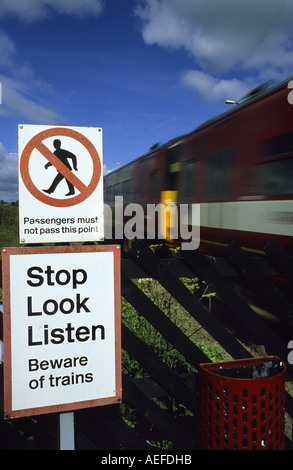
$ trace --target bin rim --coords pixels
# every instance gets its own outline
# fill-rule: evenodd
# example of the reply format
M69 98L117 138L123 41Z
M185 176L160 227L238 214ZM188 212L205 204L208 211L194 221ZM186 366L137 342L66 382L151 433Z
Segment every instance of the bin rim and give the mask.
M239 359L228 361L219 362L203 363L199 363L199 372L206 372L210 373L214 375L221 375L222 378L232 378L221 374L217 374L217 371L222 371L226 369L239 368L247 366L258 365L267 362L272 361L279 362L281 367L284 367L280 372L272 376L262 377L270 379L281 375L286 373L286 365L283 360L276 356L266 356L262 357L254 358ZM259 378L249 378L233 377L232 380L246 381L251 380L256 380Z

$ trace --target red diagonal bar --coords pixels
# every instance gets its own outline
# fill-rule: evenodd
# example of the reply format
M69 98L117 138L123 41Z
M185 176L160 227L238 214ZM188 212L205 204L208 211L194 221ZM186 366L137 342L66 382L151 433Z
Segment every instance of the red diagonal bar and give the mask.
M35 147L53 166L68 180L74 185L76 189L78 189L81 193L87 189L87 186L68 168L47 148L43 143L44 142L39 141Z

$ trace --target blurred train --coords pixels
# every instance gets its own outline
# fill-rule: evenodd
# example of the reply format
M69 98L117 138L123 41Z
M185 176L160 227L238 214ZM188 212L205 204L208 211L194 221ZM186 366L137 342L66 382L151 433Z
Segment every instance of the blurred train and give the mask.
M293 78L269 87L260 86L225 112L205 122L193 131L170 141L163 145L154 146L148 153L104 177L105 204L113 206L116 196L123 196L124 205L134 202L146 208L148 204L156 204L170 200L178 204L200 204L200 249L206 252L213 252L226 246L233 240L238 241L244 249L253 253L261 251L264 243L273 236L289 253L293 252Z

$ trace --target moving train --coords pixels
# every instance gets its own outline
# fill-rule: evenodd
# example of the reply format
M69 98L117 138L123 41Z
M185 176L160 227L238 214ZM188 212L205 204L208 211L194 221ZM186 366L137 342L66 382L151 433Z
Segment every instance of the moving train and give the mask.
M116 196L123 196L123 204L137 203L146 208L148 204L166 203L166 199L176 204L200 204L200 249L206 252L213 252L226 246L233 240L237 240L246 251L253 253L261 252L265 242L273 236L291 255L293 248L293 77L273 86L261 86L251 92L225 112L205 122L193 131L178 137L162 145L155 146L146 154L104 177L105 204L113 206ZM186 223L191 224L190 218Z

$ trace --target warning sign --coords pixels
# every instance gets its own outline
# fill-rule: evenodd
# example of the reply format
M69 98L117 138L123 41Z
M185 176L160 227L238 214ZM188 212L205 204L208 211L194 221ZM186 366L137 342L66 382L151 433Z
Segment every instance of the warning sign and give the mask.
M121 336L120 313L120 249L115 246L93 246L71 247L60 247L8 248L3 250L4 359L4 411L7 418L26 416L44 413L65 411L117 402L121 397Z
M102 128L79 128L19 125L19 169L20 243L27 243L86 241L97 241L104 239L102 157Z

